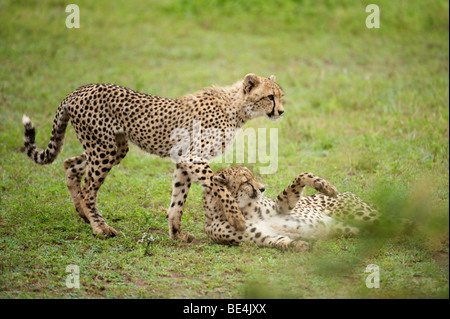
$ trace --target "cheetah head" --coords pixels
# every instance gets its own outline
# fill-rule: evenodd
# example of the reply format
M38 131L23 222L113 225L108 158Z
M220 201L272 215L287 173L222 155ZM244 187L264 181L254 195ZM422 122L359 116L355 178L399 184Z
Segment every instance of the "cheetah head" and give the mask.
M265 189L264 185L258 182L252 172L247 167L231 167L219 171L214 174L213 179L216 182L226 187L234 197L240 208L244 207L251 202L260 200Z
M258 76L254 74L247 74L243 81L243 87L245 103L244 111L250 119L260 116L264 116L274 121L280 118L284 112L281 100L283 92L280 86L275 81L275 77L273 74L268 78Z

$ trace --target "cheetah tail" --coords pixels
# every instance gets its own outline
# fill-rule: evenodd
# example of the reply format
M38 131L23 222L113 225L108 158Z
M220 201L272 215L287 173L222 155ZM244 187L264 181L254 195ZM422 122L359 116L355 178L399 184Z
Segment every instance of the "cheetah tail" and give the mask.
M36 163L42 165L52 163L58 156L62 148L66 128L69 121L69 116L66 108L67 104L62 102L58 109L53 125L50 141L46 149L40 152L36 147L35 142L35 129L29 117L24 114L22 120L25 130L24 144L27 155Z

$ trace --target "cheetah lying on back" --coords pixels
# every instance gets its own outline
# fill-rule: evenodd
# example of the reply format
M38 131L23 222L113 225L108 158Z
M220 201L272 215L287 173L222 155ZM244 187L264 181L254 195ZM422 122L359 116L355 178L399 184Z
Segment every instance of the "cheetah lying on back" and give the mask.
M257 181L251 171L245 167L231 167L215 173L213 179L227 188L235 198L246 220L247 227L245 231L237 231L229 225L217 200L210 190L205 190L203 195L205 211L205 230L208 236L215 242L225 244L238 244L242 242L252 240L260 246L266 246L297 251L307 251L309 246L304 240L319 238L325 238L340 234L346 236L358 234L358 228L345 224L344 220L354 220L364 222L372 222L378 218L378 213L351 192L339 193L334 186L325 180L310 173L302 173L274 200L261 196L266 188ZM309 196L301 197L305 186L310 186L322 193Z
M191 183L196 180L204 187L214 191L229 223L236 229L245 230L245 220L228 190L212 180L213 173L209 166L209 160L221 154L228 145L232 144L237 130L254 117L264 116L272 120L278 119L284 112L281 102L282 92L273 75L267 78L248 73L244 79L228 87L211 87L199 92L176 99L166 98L139 92L113 84L92 84L81 87L69 94L61 103L57 111L49 144L44 151L36 150L35 139L35 129L29 118L25 114L22 120L25 128L25 147L27 155L36 163L41 165L52 163L57 157L62 147L66 128L70 121L84 150L83 154L64 160L66 181L73 203L80 216L91 224L94 234L113 236L118 232L106 223L97 208L97 193L111 168L120 163L128 151L128 140L147 152L163 157L177 158L172 191L172 199L167 215L169 223L169 232L172 238L191 240L192 236L181 232L181 219L184 205Z

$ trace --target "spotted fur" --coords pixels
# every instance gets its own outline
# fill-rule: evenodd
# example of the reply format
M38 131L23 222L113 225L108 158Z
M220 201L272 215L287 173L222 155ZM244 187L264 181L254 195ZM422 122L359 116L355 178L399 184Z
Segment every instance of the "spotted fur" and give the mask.
M245 230L245 220L227 188L212 181L213 173L208 165L209 160L223 152L225 148L233 142L236 131L252 118L264 116L272 120L278 119L284 111L281 102L282 90L275 82L275 77L264 78L253 74L247 74L244 79L228 87L211 87L199 92L176 99L166 98L139 92L113 84L92 84L81 87L69 94L61 103L57 111L49 144L42 152L37 149L35 143L35 129L29 118L24 115L23 122L25 129L25 147L27 155L37 164L48 164L54 161L62 148L66 127L70 121L84 150L83 154L64 160L66 181L73 203L80 216L91 224L94 234L113 236L118 232L106 223L97 208L97 193L111 168L121 162L128 152L128 142L130 141L149 153L167 158L180 141L180 136L173 133L177 130L186 131L190 141L186 148L190 151L183 154L177 161L173 180L172 199L168 212L169 230L171 237L190 240L192 236L181 232L181 217L191 182L197 181L205 188L214 191L230 225L237 229ZM193 136L195 125L200 125L201 141ZM196 153L200 146L201 151L206 147L215 150L208 153ZM208 134L209 130L219 132L219 135Z
M371 223L378 218L378 213L372 208L352 193L339 193L335 187L327 181L310 173L300 173L293 182L273 200L262 196L265 186L258 182L252 172L247 167L231 167L215 173L213 179L222 185L226 186L237 202L246 220L247 228L243 231L233 229L224 217L223 212L210 190L204 190L205 224L205 231L214 242L225 244L238 244L245 241L254 241L260 246L265 246L298 251L307 251L309 246L306 240L321 238L326 238L340 234L346 236L358 235L359 229L344 222L354 220ZM305 186L312 187L321 193L302 197Z

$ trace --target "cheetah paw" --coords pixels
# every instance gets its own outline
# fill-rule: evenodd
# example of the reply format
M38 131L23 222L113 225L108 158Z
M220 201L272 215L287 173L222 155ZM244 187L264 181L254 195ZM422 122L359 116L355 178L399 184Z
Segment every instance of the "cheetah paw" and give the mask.
M324 195L326 195L330 197L336 197L338 193L338 191L336 187L331 184L325 184L321 191Z
M195 238L196 237L191 234L183 231L184 232L177 232L175 236L172 236L173 239L179 240L184 242L191 243Z
M295 241L291 242L289 246L289 250L297 252L305 252L309 250L310 248L309 244L307 242L299 240L300 241Z
M245 231L246 229L246 224L245 220L241 214L240 214L236 216L235 215L229 216L228 221L232 227L239 231Z
M102 236L109 237L113 237L118 235L118 232L113 228L106 224L104 224L94 227L93 228L93 232L95 236Z

